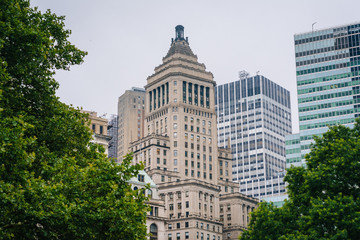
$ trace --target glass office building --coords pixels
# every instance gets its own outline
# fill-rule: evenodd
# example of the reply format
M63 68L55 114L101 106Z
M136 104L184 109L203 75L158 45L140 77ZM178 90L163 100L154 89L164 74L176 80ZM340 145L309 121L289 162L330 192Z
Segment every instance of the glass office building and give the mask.
M301 153L300 138L300 134L298 133L294 133L296 134L287 135L285 136L286 150L286 168L290 168L292 165L295 166L302 166L301 159Z
M328 130L327 126L331 126L337 124L341 124L352 127L354 123L355 118L359 116L360 98L360 47L359 43L360 29L360 23L352 24L304 33L295 35L296 71L297 79L300 135L299 137L301 149L301 164L304 165L304 155L310 151L310 146L313 135L321 135Z
M232 167L233 181L240 182L240 192L249 196L260 198L267 196L279 195L285 192L285 186L282 180L286 166L285 149L285 136L291 133L291 120L290 97L289 91L262 76L258 75L253 77L247 77L237 81L217 86L215 90L215 100L217 116L218 138L218 143L219 147L231 147L232 155Z

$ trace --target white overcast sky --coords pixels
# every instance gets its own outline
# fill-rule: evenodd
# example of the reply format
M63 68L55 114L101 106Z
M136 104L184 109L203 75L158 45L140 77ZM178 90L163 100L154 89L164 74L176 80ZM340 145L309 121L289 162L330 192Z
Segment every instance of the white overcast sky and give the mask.
M32 6L38 6L41 11L48 9L57 14L66 16L65 25L73 31L70 40L78 47L89 52L82 65L72 67L70 71L59 71L55 79L61 84L57 94L63 102L89 110L96 111L100 114L117 114L117 98L132 87L143 87L146 83L146 78L153 73L153 69L161 63L170 46L171 39L175 34L175 26L179 24L185 26L185 36L189 37L190 48L214 75L215 81L220 84L238 80L238 71L245 70L254 76L257 72L291 91L293 132L298 132L298 124L294 45L293 34L310 31L315 21L314 30L321 29L360 21L360 0L354 0L236 0L185 0L181 1L161 0L32 0Z

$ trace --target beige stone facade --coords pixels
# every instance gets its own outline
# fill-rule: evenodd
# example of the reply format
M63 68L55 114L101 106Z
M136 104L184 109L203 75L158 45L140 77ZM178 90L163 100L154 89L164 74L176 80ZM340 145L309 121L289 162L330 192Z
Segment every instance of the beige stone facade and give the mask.
M131 90L127 90L123 95L119 97L118 102L118 154L118 161L121 161L122 157L127 154L130 146L130 142L143 138L144 134L144 117L145 113L144 110L145 94L145 90L140 88L132 88Z
M90 125L89 126L93 133L93 142L94 142L103 146L105 150L105 153L108 154L108 147L109 141L111 138L108 134L107 130L108 124L108 120L105 118L99 117L97 116L97 112L91 111L82 110L82 112L89 114Z
M215 83L212 73L206 71L205 65L198 62L183 34L183 27L178 25L175 39L172 43L170 48L161 65L155 68L155 73L148 77L146 86L145 117L144 125L145 129L143 138L132 142L129 149L134 153L134 162L143 162L147 173L157 185L160 198L164 201L166 240L191 239L213 240L231 239L242 231L247 225L247 221L241 221L242 217L247 220L251 211L256 207L258 200L240 194L238 184L232 182L231 161L230 149L218 148L214 92ZM229 205L232 212L229 221L220 210L220 206ZM246 206L246 211L242 212L242 205Z
M145 196L149 197L149 201L147 201L147 204L150 205L151 210L147 214L147 219L146 223L148 231L148 233L152 233L152 237L149 239L166 239L166 235L165 222L166 218L164 201L161 200L158 193L158 189L156 185L153 181L148 175L145 171L139 171L138 176L131 179L129 182L132 186L132 190L141 189L145 189L145 185L149 185L150 189L145 191Z

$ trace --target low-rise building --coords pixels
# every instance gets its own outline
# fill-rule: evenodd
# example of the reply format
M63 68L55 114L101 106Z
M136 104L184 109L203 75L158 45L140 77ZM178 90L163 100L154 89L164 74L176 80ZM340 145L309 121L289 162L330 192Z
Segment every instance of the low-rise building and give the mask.
M93 133L93 138L92 142L99 144L103 146L105 150L105 154L108 155L108 148L109 142L111 138L108 134L107 130L108 124L108 120L105 118L99 117L97 116L97 112L92 111L88 111L82 110L82 112L89 114L90 125L89 126Z

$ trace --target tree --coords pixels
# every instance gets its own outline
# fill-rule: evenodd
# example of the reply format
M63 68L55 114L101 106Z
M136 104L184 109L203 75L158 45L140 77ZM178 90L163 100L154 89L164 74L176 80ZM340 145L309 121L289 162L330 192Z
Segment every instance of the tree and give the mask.
M142 165L131 165L131 154L125 157L122 164L116 164L108 159L100 146L90 143L91 135L88 125L87 115L59 101L55 94L58 84L54 78L55 71L59 69L68 70L72 64L81 64L86 53L78 49L67 40L71 32L64 28L64 17L59 17L49 11L42 13L35 8L30 7L29 0L0 0L0 156L0 239L146 239L146 213L149 207L144 203L146 199L140 190L133 191L127 181L137 175Z
M360 239L360 119L357 119L354 128L347 127L340 125L331 127L322 137L314 136L314 143L309 154L305 156L307 167L293 167L289 169L285 178L288 183L289 200L285 202L284 206L278 209L267 203L262 203L258 209L253 215L249 229L239 238L243 240L258 239L299 239L303 240L318 239Z

